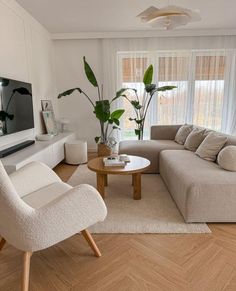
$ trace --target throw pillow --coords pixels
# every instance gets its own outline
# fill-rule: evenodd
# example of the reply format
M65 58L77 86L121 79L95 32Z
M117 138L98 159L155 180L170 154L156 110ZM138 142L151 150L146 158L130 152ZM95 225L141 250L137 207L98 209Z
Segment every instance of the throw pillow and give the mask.
M213 132L212 132L210 133L209 133L202 143L201 143L196 152L197 155L202 158L209 161L215 161L216 159L217 154L218 154L226 142L227 141L227 137L221 134Z
M188 136L192 130L193 129L193 125L190 125L186 124L182 126L181 126L178 131L175 137L175 142L177 142L179 144L184 145L185 142Z
M236 146L227 146L221 150L218 156L218 164L224 169L230 171L236 172Z
M205 129L194 128L190 134L188 136L184 144L185 149L192 151L196 151L200 144L202 143L206 136L205 135Z

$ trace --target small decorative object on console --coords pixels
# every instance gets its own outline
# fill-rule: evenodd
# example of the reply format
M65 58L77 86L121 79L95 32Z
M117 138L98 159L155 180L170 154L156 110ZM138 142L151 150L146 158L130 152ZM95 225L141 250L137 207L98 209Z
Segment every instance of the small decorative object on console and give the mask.
M55 135L49 134L39 134L41 135L37 135L36 138L37 141L47 141L51 140L54 136Z
M61 118L59 121L60 126L60 130L62 133L65 132L69 131L68 128L69 123L70 125L70 120L66 118Z

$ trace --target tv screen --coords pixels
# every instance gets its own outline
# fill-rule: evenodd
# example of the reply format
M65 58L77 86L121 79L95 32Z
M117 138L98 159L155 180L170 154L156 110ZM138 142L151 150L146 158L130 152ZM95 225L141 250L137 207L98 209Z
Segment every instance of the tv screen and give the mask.
M31 84L19 81L4 78L0 77L0 136L14 133L25 130L34 128L33 104L32 97L32 89Z

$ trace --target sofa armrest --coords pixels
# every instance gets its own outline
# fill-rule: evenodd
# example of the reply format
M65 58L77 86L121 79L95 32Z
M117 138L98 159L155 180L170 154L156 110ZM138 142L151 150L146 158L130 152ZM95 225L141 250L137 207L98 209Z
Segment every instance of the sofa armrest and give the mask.
M24 166L9 176L19 196L22 197L28 194L38 190L49 185L57 182L61 182L61 179L57 176L55 172L46 165L42 163L38 162L32 162Z
M155 126L151 126L151 140L174 140L175 138L175 136L178 130L181 126L182 125L153 125Z

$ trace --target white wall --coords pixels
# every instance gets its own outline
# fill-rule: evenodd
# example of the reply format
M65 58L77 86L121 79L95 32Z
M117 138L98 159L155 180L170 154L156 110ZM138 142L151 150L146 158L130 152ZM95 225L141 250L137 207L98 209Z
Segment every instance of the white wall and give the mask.
M20 6L13 0L0 0L0 76L32 83L35 123L35 130L30 130L0 138L0 147L4 147L8 144L13 144L27 138L32 138L35 134L39 133L43 130L40 113L41 109L41 99L51 99L53 103L56 116L58 112L55 86L53 60L53 46L48 32Z
M93 100L97 100L97 90L88 81L84 73L83 64L83 56L85 56L92 68L97 78L98 82L101 82L102 78L102 63L101 40L95 39L93 40L81 40L55 41L55 55L56 73L57 89L58 93L74 87L79 87L85 91ZM76 131L80 139L88 140L88 146L90 150L94 150L96 147L94 140L95 136L99 135L99 128L97 120L94 115L91 105L85 97L77 92L72 95L61 98L58 104L60 117L68 118L71 122L71 129Z

